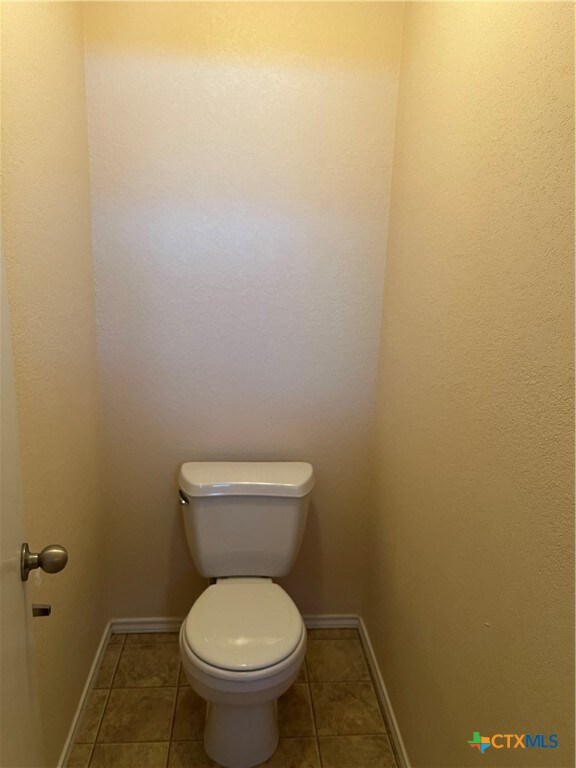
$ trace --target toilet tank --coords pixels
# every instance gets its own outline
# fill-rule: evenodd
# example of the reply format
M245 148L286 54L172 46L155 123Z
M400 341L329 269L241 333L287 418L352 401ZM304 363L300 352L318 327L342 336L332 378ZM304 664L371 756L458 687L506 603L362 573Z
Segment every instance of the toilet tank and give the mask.
M181 466L179 477L180 494L183 504L185 529L188 543L198 571L204 577L246 576L278 577L286 575L290 571L300 548L306 522L310 496L314 483L313 467L309 464L301 462L189 462Z

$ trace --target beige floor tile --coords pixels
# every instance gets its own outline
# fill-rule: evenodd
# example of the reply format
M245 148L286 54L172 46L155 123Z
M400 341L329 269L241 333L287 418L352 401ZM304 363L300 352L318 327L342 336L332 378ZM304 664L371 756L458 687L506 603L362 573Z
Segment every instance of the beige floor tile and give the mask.
M110 636L109 641L109 645L116 644L123 644L126 638L126 634L124 633L112 633Z
M264 763L260 764L259 768L320 768L320 760L315 738L287 738L280 740L277 750L271 758ZM218 764L211 760L206 754L201 741L171 742L168 768L221 768Z
M372 684L360 682L361 683L311 683L310 686L318 736L379 734L385 732L384 724Z
M177 686L180 666L179 646L174 644L157 644L143 644L125 645L122 651L113 682L114 688Z
M151 743L115 744L96 744L94 750L90 764L90 768L165 768L167 762L169 743L165 742Z
M168 768L220 768L220 766L208 757L205 752L201 741L184 741L180 742L171 742L168 764Z
M179 658L178 633L122 633L111 636L96 683L79 728L76 743L70 753L67 768L183 768L219 768L204 752L202 741L206 703L188 686ZM280 737L279 749L261 768L369 768L395 768L394 754L389 742L357 631L353 628L309 630L307 657L298 674L297 682L278 701ZM318 731L322 764L314 732L315 722Z
M178 696L173 728L172 733L172 740L181 741L198 739L202 739L204 730L206 711L206 705L203 699L190 687L183 687L178 690Z
M347 682L370 681L370 675L361 644L359 639L322 639L318 640L309 640L308 645L306 660L310 682Z
M109 688L111 686L120 656L122 651L122 644L112 644L107 647L96 678L95 688Z
M178 643L179 637L179 632L167 632L163 633L129 633L126 637L126 644L138 644L142 643L147 644L154 643L158 643L162 644L167 643Z
M169 741L177 688L135 688L133 689L111 689L97 741L110 743L158 741Z
M93 747L93 744L75 744L71 749L66 764L66 768L88 768Z
M284 694L278 699L278 713L280 737L301 737L314 735L314 726L308 685L296 683Z
M108 690L104 690L96 689L91 692L87 704L83 710L78 730L75 735L75 744L81 744L92 743L95 741L105 708L108 696Z
M393 751L387 736L383 735L374 735L372 736L350 736L320 737L319 742L323 768L396 768L396 763Z
M330 628L328 629L307 629L307 635L309 640L316 639L356 639L359 637L357 629L353 628Z
M321 765L315 738L281 738L276 752L264 763L259 768L320 768Z

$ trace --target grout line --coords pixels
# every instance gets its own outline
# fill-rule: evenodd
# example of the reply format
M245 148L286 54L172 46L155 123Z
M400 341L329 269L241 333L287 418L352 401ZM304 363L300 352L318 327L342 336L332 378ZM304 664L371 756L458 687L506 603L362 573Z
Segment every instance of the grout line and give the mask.
M144 638L136 640L126 641L129 633L133 638L134 634L128 632L123 643L129 647L143 645L158 647L173 646L178 646L178 639L174 640L163 641L147 639ZM161 633L153 633L156 635ZM148 633L149 635L152 633Z
M102 711L102 714L100 720L93 743L93 747L90 759L91 762L93 756L94 748L97 742L105 715L106 711L109 701L111 689L103 689L106 690L106 701Z
M157 641L152 643L150 640L138 640L137 642L133 641L129 643L124 643L130 648L138 648L139 645L145 645L162 648L167 645L179 645L171 640L167 643L161 643ZM116 643L116 645L120 645L120 643Z
M345 680L339 679L335 680L333 679L311 680L310 682L313 684L355 684L353 685L362 684L366 684L374 687L372 679L346 679Z
M160 690L177 690L179 686L175 685L144 685L124 686L112 688L108 688L96 689L97 690L105 690L124 691L131 690L129 691ZM188 686L180 686L183 688Z
M166 751L166 759L165 768L169 765L170 761L170 753L172 750L172 737L174 734L174 724L176 721L176 711L178 707L178 700L180 697L180 688L176 688L176 696L174 696L174 708L172 711L172 719L170 723L170 732L168 736L168 748Z
M147 738L149 739L142 740L99 742L93 746L96 746L125 745L138 744L165 744L172 743L167 739L157 739ZM202 743L198 740L194 740L190 739L186 741L198 741L198 743ZM182 743L177 740L176 739L176 743Z
M124 650L124 643L118 644L116 645L120 645L120 652L119 652L115 667L114 666L114 671L112 675L109 688L113 688L121 658L123 654ZM110 648L110 644L107 649Z
M110 685L107 689L102 689L107 691L106 695L106 699L96 733L92 747L92 749L88 766L91 766L95 748L106 712L109 701L112 683L116 673L116 667ZM120 651L116 666L118 665L120 657L121 657L125 638L120 644ZM111 645L109 637L108 642L105 653Z
M330 738L354 738L377 737L386 737L389 735L385 732L363 732L361 733L349 733L323 734L318 737L323 739Z
M157 740L151 739L147 739L143 741L121 741L99 742L98 745L101 746L119 746L135 744L167 744L170 742L166 739ZM189 741L194 741L190 739Z
M307 678L306 682L307 684L310 703L312 715L314 734L319 760L320 768L323 768L323 760L320 748L314 703L310 681L310 672L308 667L308 663L305 656L304 663L306 668Z
M180 676L182 669L182 664L180 661L178 669L176 693L174 701L174 705L172 715L169 733L169 743L166 758L165 766L168 767L170 760L170 754L172 749L174 725L175 725L175 720L178 703L180 699Z
M173 738L173 734L175 722L175 718L180 692L179 688L176 688L176 694L174 700L174 704L171 718L169 734L169 741L172 742Z

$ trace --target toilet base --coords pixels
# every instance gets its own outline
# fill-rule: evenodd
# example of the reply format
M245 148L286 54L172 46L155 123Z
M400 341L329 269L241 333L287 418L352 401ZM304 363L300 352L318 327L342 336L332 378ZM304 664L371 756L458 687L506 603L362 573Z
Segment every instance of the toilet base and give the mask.
M279 737L276 700L249 706L232 706L208 703L207 714L204 735L204 748L210 758L225 768L251 768L267 760L277 748Z

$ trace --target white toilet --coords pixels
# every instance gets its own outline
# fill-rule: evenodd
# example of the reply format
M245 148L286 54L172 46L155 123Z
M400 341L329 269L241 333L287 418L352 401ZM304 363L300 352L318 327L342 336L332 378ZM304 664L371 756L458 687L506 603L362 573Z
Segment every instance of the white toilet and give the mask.
M312 465L305 463L192 462L181 465L179 482L187 540L199 573L214 580L193 605L180 630L180 650L184 671L192 688L208 702L204 738L204 749L212 759L226 768L250 768L270 758L278 743L276 700L294 683L306 652L306 630L301 616L291 597L271 578L287 575L300 549L314 479Z

